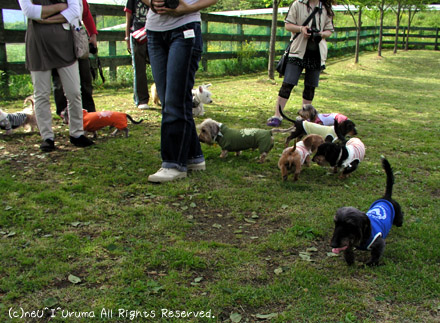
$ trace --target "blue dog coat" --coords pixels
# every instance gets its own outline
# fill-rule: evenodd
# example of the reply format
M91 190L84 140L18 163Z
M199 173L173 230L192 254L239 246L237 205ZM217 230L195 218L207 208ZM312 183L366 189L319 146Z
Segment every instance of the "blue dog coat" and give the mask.
M370 220L371 226L371 233L370 237L365 245L359 247L359 249L366 250L371 250L371 245L375 242L378 237L385 239L391 229L393 222L395 214L394 208L392 204L388 201L384 199L379 199L372 204L366 214Z

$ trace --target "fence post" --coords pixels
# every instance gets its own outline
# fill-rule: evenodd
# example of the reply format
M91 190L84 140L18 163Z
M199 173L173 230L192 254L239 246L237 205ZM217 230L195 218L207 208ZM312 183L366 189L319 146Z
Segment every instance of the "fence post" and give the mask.
M437 26L436 31L435 45L434 50L438 50L438 43L439 33L439 29Z
M208 32L208 21L203 20L201 25L202 35L206 35ZM206 58L206 56L202 55L202 59L201 61L203 69L204 72L208 71L208 61ZM203 54L207 54L208 50L208 46L207 41L204 41L203 44Z
M9 76L7 68L7 57L6 46L4 38L5 28L4 30L3 14L1 8L0 10L0 70L2 70L0 81L1 81L1 89L0 89L2 96L7 97L11 96L10 95L9 86Z
M238 35L242 35L244 34L243 30L243 26L240 22L237 26L237 33ZM240 53L241 52L243 47L242 45L242 41L240 41L238 45L237 52ZM239 53L238 57L238 61L240 65L241 62L241 56Z
M113 61L111 61L109 69L109 72L111 80L116 80L117 78L117 66L115 65ZM116 56L116 41L109 41L109 56Z

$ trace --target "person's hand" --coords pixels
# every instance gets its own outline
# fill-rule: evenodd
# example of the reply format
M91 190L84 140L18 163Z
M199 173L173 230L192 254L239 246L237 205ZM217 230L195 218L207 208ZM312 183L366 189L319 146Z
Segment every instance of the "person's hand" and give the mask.
M177 8L173 9L165 7L165 1L161 0L151 0L152 8L153 11L159 14L167 14L171 16L175 16L177 17L191 12L191 8L185 1L179 0L179 4Z
M128 36L129 37L126 37L127 50L131 55L131 48L130 37L132 36Z
M309 32L308 34L308 30L307 26L302 26L301 28L301 32L306 40L307 39L312 35Z
M89 39L89 43L91 43L96 49L97 47L97 36L96 34L92 34Z

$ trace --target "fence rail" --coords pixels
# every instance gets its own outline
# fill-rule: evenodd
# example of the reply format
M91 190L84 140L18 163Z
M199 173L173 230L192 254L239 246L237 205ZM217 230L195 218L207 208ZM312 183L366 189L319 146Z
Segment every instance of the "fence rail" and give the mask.
M252 52L254 57L267 57L270 37L271 20L225 16L202 13L202 30L204 42L204 47L202 57L202 65L204 70L208 70L208 62L216 60L234 59L239 57L242 44L247 42L259 44L259 48ZM6 44L24 44L25 31L5 29L2 11L0 9L0 63L2 91L6 96L9 92L8 87L10 75L28 74L23 63L8 60ZM108 55L100 57L102 67L109 67L110 78L115 79L117 75L117 67L131 65L131 58L128 54L118 55L122 46L126 46L123 40L125 36L125 30L99 30L99 39L100 44L108 42ZM355 28L346 27L335 29L335 33L328 39L329 47L329 56L333 57L348 53L355 47L356 33ZM430 28L412 27L409 37L409 48L430 48L438 50L439 42L439 28ZM90 4L90 10L96 22L96 16L125 16L123 6L113 5ZM379 27L363 27L361 33L361 47L376 46L378 42ZM290 33L285 32L283 21L277 21L277 44L276 55L281 55L290 37ZM394 44L395 32L395 27L384 27L383 42L384 46ZM2 9L20 9L16 0L2 0ZM399 30L399 44L402 49L405 45L406 30L404 27ZM212 44L227 43L234 49L227 50L214 50ZM218 30L228 28L228 32L218 32Z

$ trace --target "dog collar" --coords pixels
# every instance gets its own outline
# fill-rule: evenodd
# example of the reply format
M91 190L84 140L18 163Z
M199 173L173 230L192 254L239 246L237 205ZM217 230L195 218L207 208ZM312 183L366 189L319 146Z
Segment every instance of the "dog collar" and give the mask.
M219 131L215 137L214 136L213 140L216 141L218 136L223 137L223 135L220 130ZM220 123L218 124L219 128L220 129L222 125L222 123Z

